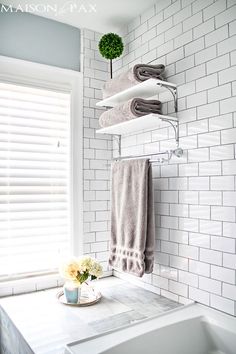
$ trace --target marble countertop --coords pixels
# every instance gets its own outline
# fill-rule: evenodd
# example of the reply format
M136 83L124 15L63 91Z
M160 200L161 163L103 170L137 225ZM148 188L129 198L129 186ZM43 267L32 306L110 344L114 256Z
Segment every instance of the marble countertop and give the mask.
M64 354L65 345L71 342L81 339L135 322L181 306L175 302L133 285L114 277L108 277L97 282L96 286L102 293L102 298L100 302L90 307L72 307L61 304L55 296L60 289L53 289L27 294L8 297L0 299L1 349L3 354L9 354L9 346L12 354Z

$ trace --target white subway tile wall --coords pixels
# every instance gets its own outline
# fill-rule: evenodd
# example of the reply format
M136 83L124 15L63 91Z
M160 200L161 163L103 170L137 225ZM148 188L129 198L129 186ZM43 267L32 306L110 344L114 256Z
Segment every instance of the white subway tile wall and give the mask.
M102 35L86 29L82 30L83 42L83 54L84 90L84 105L83 109L84 113L84 130L83 134L84 138L84 149L83 153L84 165L84 211L83 215L84 219L84 253L97 258L103 266L104 271L108 271L108 264L107 264L109 244L110 197L110 169L108 165L110 162L112 154L112 142L110 136L96 134L96 129L99 129L98 118L103 110L96 107L96 103L101 99L101 88L103 84L109 77L107 61L98 53L98 42ZM147 30L145 21L144 32Z
M235 29L236 7L235 1L217 0L159 0L156 5L137 18L124 30L125 54L114 63L115 74L119 74L139 62L160 63L166 64L166 78L178 85L180 132L180 145L185 149L183 158L173 160L167 165L155 166L153 171L156 223L156 246L154 271L151 278L145 279L163 295L185 303L191 299L236 316L236 194L235 190L236 180L236 163L235 159L236 143L236 84L236 33ZM158 130L122 137L122 153L132 154L153 152L175 147L172 130L165 125ZM172 102L164 105L164 111L169 114L174 112Z

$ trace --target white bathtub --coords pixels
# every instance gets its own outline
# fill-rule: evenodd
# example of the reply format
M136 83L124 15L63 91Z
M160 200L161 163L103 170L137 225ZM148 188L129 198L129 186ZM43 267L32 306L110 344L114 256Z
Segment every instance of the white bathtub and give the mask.
M66 349L66 353L75 354L96 354L100 353L109 354L236 354L236 318L198 304L192 304L159 316L116 330L112 331L69 344Z

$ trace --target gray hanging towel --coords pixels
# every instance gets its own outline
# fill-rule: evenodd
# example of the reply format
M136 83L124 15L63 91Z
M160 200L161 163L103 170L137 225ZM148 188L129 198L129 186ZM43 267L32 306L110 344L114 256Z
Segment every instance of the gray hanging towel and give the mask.
M154 221L153 191L152 188L152 173L151 166L148 159L138 159L126 161L117 161L112 164L112 197L111 220L111 238L109 264L117 269L137 276L142 277L144 273L151 273L153 269L154 259L155 226Z

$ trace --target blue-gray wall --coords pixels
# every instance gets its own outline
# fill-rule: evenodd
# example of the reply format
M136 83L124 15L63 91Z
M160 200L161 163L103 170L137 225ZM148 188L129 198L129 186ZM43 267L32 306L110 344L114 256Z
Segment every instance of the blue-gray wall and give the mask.
M21 59L78 71L80 70L80 29L62 23L24 12L2 12L0 14L0 55Z

